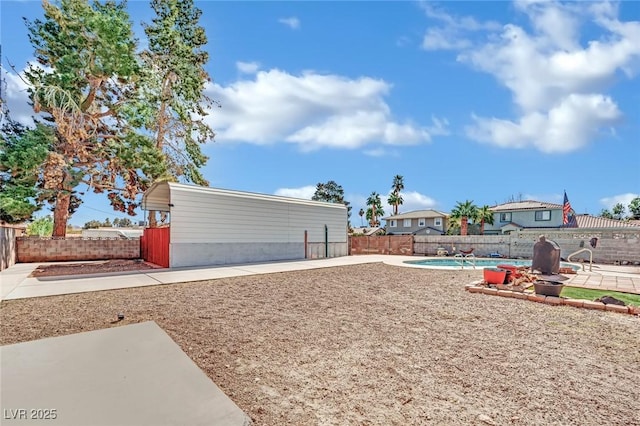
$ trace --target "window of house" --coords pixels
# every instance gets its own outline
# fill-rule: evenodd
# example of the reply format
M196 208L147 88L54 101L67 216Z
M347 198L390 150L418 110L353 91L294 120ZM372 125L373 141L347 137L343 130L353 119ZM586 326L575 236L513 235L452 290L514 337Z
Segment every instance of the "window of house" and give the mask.
M390 220L389 222L389 226L392 227L397 227L397 221L395 220Z
M538 221L547 221L551 220L551 211L549 210L545 210L543 211L536 211L535 214L535 220Z
M501 213L500 216L500 222L510 222L511 220L511 212L507 212L509 213Z
M426 218L420 218L418 221L418 226L421 227L425 227L426 225Z
M410 219L404 219L403 222L403 226L406 227L411 227L412 220Z
M434 225L437 226L442 226L442 219L440 218L435 218L434 221Z

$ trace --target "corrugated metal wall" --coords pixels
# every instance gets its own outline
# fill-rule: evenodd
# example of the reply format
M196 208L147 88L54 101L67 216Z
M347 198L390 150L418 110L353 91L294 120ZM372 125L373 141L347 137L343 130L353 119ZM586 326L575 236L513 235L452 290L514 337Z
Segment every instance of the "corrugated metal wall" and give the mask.
M329 242L347 242L347 222L346 207L339 205L298 204L275 198L241 196L223 193L200 193L172 188L171 201L173 205L171 209L171 235L172 243L202 243L206 242L225 243L287 243L304 241L304 230L308 231L309 242L323 242L325 238L325 225L327 226Z

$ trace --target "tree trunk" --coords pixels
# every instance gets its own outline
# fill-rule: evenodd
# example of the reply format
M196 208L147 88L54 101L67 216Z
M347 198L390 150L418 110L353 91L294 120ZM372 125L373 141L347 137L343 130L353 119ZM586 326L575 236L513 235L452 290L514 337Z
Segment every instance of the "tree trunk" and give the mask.
M468 218L466 217L462 217L461 220L461 236L465 236L467 235L468 225Z
M60 191L56 198L56 202L54 210L54 218L53 237L65 237L66 235L67 224L69 216L69 208L71 196L70 192L64 191Z
M481 235L484 235L484 219L481 219Z
M151 228L155 228L157 227L156 212L157 211L150 210L148 214L148 227Z

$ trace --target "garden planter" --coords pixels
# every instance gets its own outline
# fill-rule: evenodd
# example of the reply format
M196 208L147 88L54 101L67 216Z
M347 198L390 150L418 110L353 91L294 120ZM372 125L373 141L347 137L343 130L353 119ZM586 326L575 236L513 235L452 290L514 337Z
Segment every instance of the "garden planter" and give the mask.
M564 286L564 284L545 281L534 281L534 287L535 293L539 295L552 296L559 297L562 290Z
M485 268L483 272L484 281L489 284L504 284L507 276L507 271L502 269L496 268Z

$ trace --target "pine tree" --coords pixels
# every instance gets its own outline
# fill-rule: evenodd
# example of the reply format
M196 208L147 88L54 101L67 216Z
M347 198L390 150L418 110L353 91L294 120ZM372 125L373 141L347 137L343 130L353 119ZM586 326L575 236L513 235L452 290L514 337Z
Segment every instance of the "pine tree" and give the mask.
M153 141L157 149L163 152L163 168L150 177L154 180L176 180L181 179L201 185L209 185L199 170L208 161L201 149L202 144L213 140L214 132L204 120L212 101L204 95L205 85L210 79L204 67L208 60L208 53L202 49L208 43L204 28L198 24L201 13L192 0L152 0L151 6L156 15L151 24L144 24L144 29L148 39L148 48L142 53L143 75L137 113L144 120L140 124L153 135ZM149 218L150 226L155 225L155 212L150 212Z
M61 0L56 5L43 0L44 19L26 23L39 67L32 65L25 74L30 86L30 94L35 113L42 112L55 128L56 139L43 164L43 185L46 190L55 191L53 236L65 236L75 188L83 181L98 194L106 191L114 209L134 214L136 195L148 186L144 176L152 173L160 162L154 146L144 137L134 132L122 113L129 98L135 94L134 81L139 72L130 20L123 3L107 2L90 4L83 0Z

